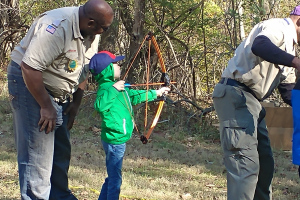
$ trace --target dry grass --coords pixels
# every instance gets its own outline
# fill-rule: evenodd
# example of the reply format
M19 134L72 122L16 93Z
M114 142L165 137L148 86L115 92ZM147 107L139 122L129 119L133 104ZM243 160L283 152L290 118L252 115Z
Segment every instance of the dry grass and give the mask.
M121 199L126 200L141 199L157 199L166 200L189 199L203 199L207 200L226 199L226 186L225 169L222 164L221 157L221 152L218 144L203 141L199 142L197 138L190 137L180 142L173 140L169 135L154 134L151 142L146 145L141 144L138 138L134 137L128 143L126 155L124 160L123 175L123 182L121 195ZM79 199L97 199L101 185L106 175L103 150L99 142L99 138L98 133L84 129L80 125L72 136L72 158L70 170L70 187ZM19 195L17 170L15 150L13 143L13 136L10 130L5 132L1 126L0 167L0 199L18 199ZM273 181L273 185L274 199L291 200L299 199L298 182L297 169L291 164L290 157L290 152L275 151L276 167L275 177Z
M222 163L222 155L219 143L206 140L199 136L187 135L180 127L176 127L165 132L158 132L159 128L151 137L151 142L145 145L140 142L138 136L134 135L127 145L126 155L124 159L123 170L123 181L121 195L121 200L178 200L182 199L207 200L221 200L226 199L226 173L225 168ZM99 118L87 109L84 111L90 113L78 117L71 134L72 150L72 157L69 175L70 177L70 188L80 200L84 200L97 199L102 184L106 176L105 160L104 153L99 138L99 132L93 125L99 125ZM12 131L12 118L7 101L5 106L0 106L1 110L0 121L0 200L6 200L19 199L18 174L17 175L16 152L14 146L14 137ZM273 199L278 200L291 200L300 199L298 186L299 180L296 167L291 162L291 152L275 151L274 154L276 166L273 183Z

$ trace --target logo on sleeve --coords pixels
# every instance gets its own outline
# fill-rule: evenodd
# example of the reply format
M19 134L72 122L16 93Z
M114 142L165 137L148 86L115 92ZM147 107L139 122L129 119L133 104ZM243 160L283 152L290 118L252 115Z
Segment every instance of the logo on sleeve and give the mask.
M46 31L52 34L54 34L54 33L56 30L56 28L51 25L48 25L48 28L47 26Z

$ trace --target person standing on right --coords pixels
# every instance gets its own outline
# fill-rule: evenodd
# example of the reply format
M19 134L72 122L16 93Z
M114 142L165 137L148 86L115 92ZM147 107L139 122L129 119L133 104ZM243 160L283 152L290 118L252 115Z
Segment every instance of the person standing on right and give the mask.
M279 18L262 21L253 28L246 39L238 46L233 57L228 63L227 67L223 72L221 80L215 87L212 95L215 109L219 119L220 125L220 135L224 158L224 163L227 170L227 200L250 200L255 199L259 200L272 199L271 184L273 176L274 166L274 162L266 125L265 120L265 109L261 106L260 102L268 97L276 88L280 86L281 95L287 103L290 103L290 94L292 89L295 84L295 69L300 70L300 60L295 57L295 52L294 45L300 42L300 6L296 6L288 18Z
M291 101L293 105L292 109L293 117L293 130L292 149L292 163L296 165L298 165L298 174L300 178L300 104L297 102L300 102L300 80L299 78L295 86L292 91L292 96Z

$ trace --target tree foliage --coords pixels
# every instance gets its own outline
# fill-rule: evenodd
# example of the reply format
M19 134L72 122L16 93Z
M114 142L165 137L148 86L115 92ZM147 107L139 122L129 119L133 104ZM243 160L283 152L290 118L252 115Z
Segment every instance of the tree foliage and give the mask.
M235 49L255 24L262 20L274 17L287 17L289 13L297 3L297 1L261 0L201 0L147 0L107 0L115 12L115 19L110 29L101 36L100 50L109 50L117 54L122 54L126 56L126 62L123 68L126 69L132 61L139 46L145 35L150 31L155 35L161 49L171 79L177 82L175 89L186 97L207 105L211 103L210 95L228 61L233 54ZM43 1L29 0L4 0L0 5L1 24L0 29L0 68L4 70L9 59L9 53L26 33L35 16L48 10L66 6L76 6L84 4L84 0L47 0ZM148 49L143 47L132 67L127 80L132 83L140 83L144 81ZM159 68L156 55L151 52L151 76L159 76Z

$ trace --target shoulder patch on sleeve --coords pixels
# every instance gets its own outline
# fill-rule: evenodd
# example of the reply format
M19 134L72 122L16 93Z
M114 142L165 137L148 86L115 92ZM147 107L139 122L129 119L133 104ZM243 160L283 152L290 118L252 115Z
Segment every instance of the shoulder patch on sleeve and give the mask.
M54 34L56 30L56 28L54 26L50 25L48 25L46 29L46 31L52 34Z
M56 30L60 24L62 20L58 19L56 20L54 20L51 25L48 25L46 29L46 31L52 34L54 34Z

